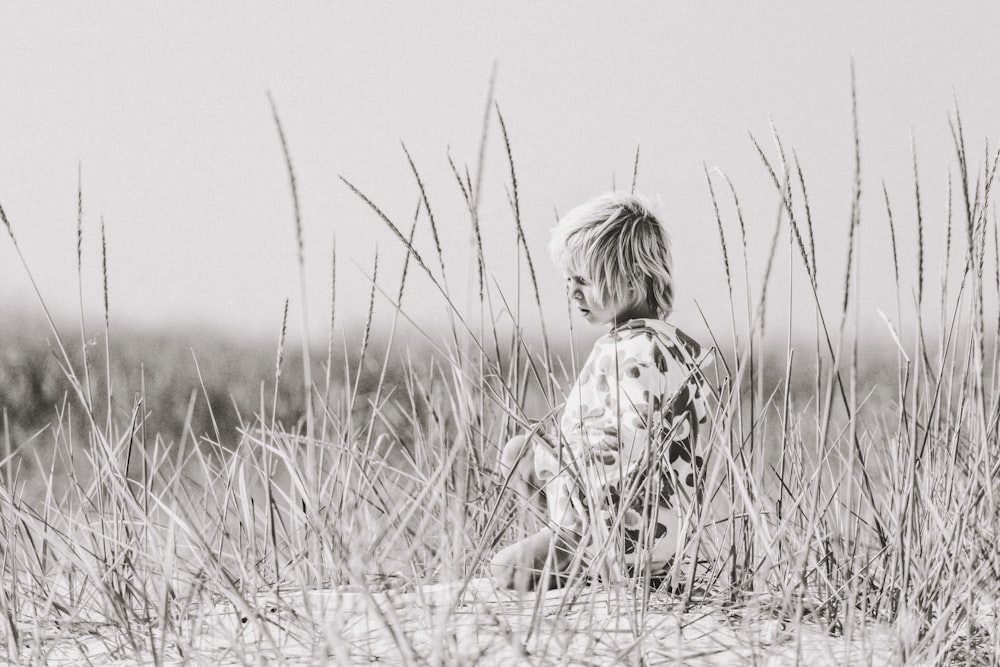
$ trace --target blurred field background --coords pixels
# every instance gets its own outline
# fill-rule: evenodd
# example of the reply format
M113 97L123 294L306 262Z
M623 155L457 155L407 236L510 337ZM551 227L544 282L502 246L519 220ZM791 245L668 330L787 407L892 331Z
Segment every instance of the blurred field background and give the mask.
M144 398L142 428L168 446L207 439L231 450L240 439L240 426L260 411L262 395L269 409L274 391L278 334L273 341L236 338L217 331L154 331L123 327L113 333L110 364L115 414L127 414L139 394ZM87 420L77 404L51 336L39 312L11 310L0 324L0 405L12 458L6 464L20 471L19 478L26 484L25 497L36 497L43 486L36 473L51 459L53 427L61 422L79 433L87 428ZM882 341L865 347L859 360L859 385L872 393L866 402L874 415L880 411L875 406L893 402L896 392L895 349ZM301 350L292 345L284 354L275 413L277 425L291 431L303 430L305 417ZM410 403L403 376L407 362L426 366L435 353L430 345L414 341L392 355L383 381L392 388L393 402ZM386 347L385 331L371 335L369 357L361 369L355 410L362 416L369 415ZM345 368L356 369L363 331L348 332L331 365L331 402L343 402L346 389ZM773 352L760 355L767 362L762 371L764 386L777 387L784 381L784 344L772 341ZM806 362L807 344L791 378L791 395L808 397L815 382L815 364ZM534 386L523 407L526 413L537 420L548 410ZM89 335L90 362L104 368L102 333ZM383 429L405 448L407 436L406 422L397 414L391 426ZM552 345L559 367L571 368L569 345ZM80 346L70 346L70 358L76 368L83 361ZM104 392L97 392L96 411L105 412ZM78 324L62 323L59 330L72 333ZM314 348L312 359L322 359L325 350ZM563 377L560 384L564 390L573 379ZM107 381L102 377L92 380L102 385ZM537 340L528 346L542 349ZM388 416L392 406L383 406Z

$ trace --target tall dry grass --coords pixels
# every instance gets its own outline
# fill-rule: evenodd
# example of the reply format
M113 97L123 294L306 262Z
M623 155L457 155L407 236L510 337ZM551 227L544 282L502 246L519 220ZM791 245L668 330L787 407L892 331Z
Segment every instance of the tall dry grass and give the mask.
M451 664L504 655L535 662L573 662L567 634L603 660L643 664L668 654L652 620L658 614L699 614L778 622L801 659L812 628L851 648L844 662L878 659L909 664L996 661L1000 645L995 620L1000 589L998 450L1000 379L993 373L1000 323L986 322L985 295L1000 292L995 205L991 198L1000 152L973 164L957 113L953 122L956 210L947 212L948 258L963 265L958 285L944 280L932 305L923 259L925 236L914 148L914 180L920 233L915 331L897 332L903 310L885 318L896 345L891 394L874 402L859 348L857 247L861 221L861 152L855 107L855 166L842 288L833 304L822 301L807 183L796 155L790 161L775 131L771 154L753 141L775 188L779 209L763 282L752 285L746 251L748 227L735 185L723 174L705 172L718 227L732 319L712 326L720 336L705 476L705 501L692 515L695 557L677 561L665 587L650 590L648 578L594 580L586 570L571 578L554 616L541 597L512 609L503 602L470 608L462 591L478 584L486 557L516 532L495 464L498 444L536 424L529 415L558 413L560 390L575 373L547 337L538 351L521 333L521 321L542 315L535 268L523 231L513 150L506 122L490 99L474 176L447 157L477 242L478 290L472 313L454 303L425 180L403 147L421 195L408 233L358 187L344 180L407 250L407 268L425 274L449 316L450 330L424 341L434 352L416 357L395 338L397 318L380 353L370 348L372 312L380 298L406 319L407 270L397 286L380 284L375 260L368 320L356 355L336 370L332 327L321 387L305 372L304 420L296 426L279 420L279 398L288 360L284 311L271 378L261 383L252 412L238 414L236 432L190 436L190 409L182 438L167 440L149 428L145 391L124 403L111 380L111 332L105 288L104 359L73 353L38 294L70 396L34 440L51 443L51 454L35 461L42 493L28 499L9 427L4 438L0 543L5 587L0 597L4 649L11 662L135 660L160 664L177 660L251 663L263 658ZM527 310L491 284L478 230L483 158L493 118L504 140L512 223L532 294ZM777 351L767 345L770 275L785 234L813 299L814 342ZM567 616L590 585L610 590L622 627L614 642L597 630L593 616ZM436 266L413 247L413 228L429 223L435 240ZM892 240L896 282L902 290L891 196L885 189L886 221ZM704 658L703 646L678 640L670 645L674 660ZM29 277L33 275L17 244L15 227L0 208L0 217ZM951 248L951 224L964 224L966 249ZM455 619L472 614L475 633L459 635ZM295 198L291 150L278 126ZM941 326L933 332L925 320L933 307ZM366 394L358 386L371 376L378 379ZM81 317L81 340L92 335Z

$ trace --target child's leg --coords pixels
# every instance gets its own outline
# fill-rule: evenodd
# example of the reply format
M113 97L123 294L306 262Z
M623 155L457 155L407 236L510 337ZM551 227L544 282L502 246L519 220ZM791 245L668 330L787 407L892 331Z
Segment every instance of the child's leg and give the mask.
M495 555L491 562L491 573L498 586L524 592L535 590L543 591L563 585L566 571L570 569L579 541L571 536L557 536L549 527L540 531L504 548ZM547 570L548 576L543 580L542 574Z
M537 589L544 590L558 585L558 575L570 564L574 543L564 538L557 539L551 528L544 528L528 535L524 527L525 521L545 525L547 513L545 493L535 472L533 451L528 437L521 435L508 440L501 453L500 471L509 492L513 498L519 526L518 540L498 552L491 561L491 573L499 586L525 592ZM551 574L548 581L540 582L542 572L548 560Z
M545 494L535 472L533 450L527 436L519 435L508 441L501 452L500 465L500 472L515 503L516 511L519 515L523 513L544 521L546 510Z

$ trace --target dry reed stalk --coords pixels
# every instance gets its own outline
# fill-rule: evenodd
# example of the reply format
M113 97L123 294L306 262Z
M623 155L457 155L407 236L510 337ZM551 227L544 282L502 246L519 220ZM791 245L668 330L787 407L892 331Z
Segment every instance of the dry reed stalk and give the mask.
M757 331L763 336L765 328L765 318L767 299L767 294L779 239L782 217L787 210L786 201L787 196L768 159L756 140L751 133L750 138L773 181L779 189L781 201L779 205L774 229L769 247L768 256L761 284L761 294L756 308L753 315L754 321L752 330Z
M480 202L491 113L495 103L495 86L498 67L498 61L494 60L491 70L482 122L480 138L478 146L476 176L474 186L466 166L466 181L470 203L470 213L475 234L478 254L479 286L479 331L485 331L484 291L485 283L485 265L483 257L480 227ZM477 358L479 378L483 378L486 359L482 346L474 338L472 343L479 348L479 354ZM484 410L484 404L480 402L480 415ZM459 352L456 335L456 353ZM482 393L480 383L480 398ZM455 327L452 322L453 332Z
M995 291L1000 301L1000 231L995 212L993 221L994 239L994 259L995 263L994 282ZM998 309L998 319L996 328L994 332L994 336L997 341L1000 341L1000 309ZM994 358L998 358L998 354L995 349Z
M479 227L479 215L476 210L475 200L473 198L471 181L468 177L468 170L466 170L466 181L461 180L463 179L449 153L448 162L465 199L466 206L469 210L469 215L472 221L472 227L473 237L476 248L476 276L479 286L479 300L482 304L485 285L486 270L483 257L483 239L482 232Z
M900 309L899 303L898 288L900 284L899 265L897 247L897 240L891 204L884 179L882 186L890 234L890 239L894 273L894 281L897 288L897 317Z
M800 162L797 155L793 149L793 156L799 183L803 198L803 203L806 219L806 227L809 245L809 256L812 268L811 273L814 284L818 281L817 261L812 216L804 177Z
M289 300L286 298L284 303L282 319L277 348L274 369L274 390L272 395L271 418L269 427L272 432L276 429L277 407L278 393L282 371L282 367L284 355L284 347L287 331L287 324L289 305Z
M417 183L420 194L420 198L427 213L438 259L439 266L441 270L441 281L443 286L447 289L447 281L442 248L439 236L437 224L432 211L423 180L405 144L401 142L401 145L411 170Z
M546 386L550 402L555 400L556 387L552 378L551 371L554 365L552 357L538 282L530 250L527 243L522 224L515 166L506 125L500 110L499 105L495 105L496 113L500 125L509 166L511 181L514 220L517 233L517 238L528 264L530 278L541 331L545 370Z
M776 174L772 164L752 133L747 133L756 150L758 155L763 163L770 176L772 181L779 190L781 190L781 181ZM784 201L784 196L781 200Z
M722 221L716 197L707 166L703 162L703 168L708 186L719 234L724 268L728 293L732 302L733 290L729 258Z
M848 511L856 514L854 507L854 486L853 481L856 476L855 467L860 465L860 471L865 484L869 481L867 458L863 453L858 432L859 418L858 382L860 310L860 299L856 297L853 302L853 325L851 329L851 363L848 378L848 388L849 404L848 409L849 431L848 438L855 446L848 449L848 458L847 475L849 479L846 502ZM853 292L860 295L861 256L858 252L856 259L856 266ZM877 516L878 510L873 491L869 485L868 492L868 499ZM887 540L880 523L875 524L882 540ZM862 230L858 224L858 242L860 247ZM856 536L853 543L857 543Z
M956 153L961 181L961 188L965 206L966 222L967 252L971 256L974 251L974 215L972 203L970 199L966 151L960 113L956 102L955 117L954 123L949 116L949 124Z
M779 483L779 490L776 505L776 518L780 523L784 518L782 513L785 497L786 486L784 482L786 473L786 452L789 447L789 442L791 438L790 432L791 388L791 380L794 357L794 351L791 346L791 338L790 331L791 325L789 320L788 348L786 355L781 412L782 432L779 451L779 468L777 472Z
M449 308L449 315L454 314L460 324L468 331L468 327L456 310L446 289L433 275L410 240L403 236L396 225L365 195L341 175L341 180L360 198L361 198L390 229L414 258L427 275L433 284L444 296ZM373 280L373 292L377 288ZM412 320L406 319L412 324Z
M111 437L113 397L113 390L111 369L110 338L109 277L107 258L107 245L104 219L102 215L101 220L101 255L102 277L105 336L105 356L106 394L107 404L106 427L107 438Z
M742 359L747 359L748 374L751 379L755 376L755 361L756 357L753 333L754 326L753 322L754 312L752 306L749 272L750 261L747 242L746 226L738 194L733 183L726 173L720 170L719 172L725 180L731 194L739 228L742 253L743 279L747 325L747 339L745 356L740 355L735 323L735 315L732 315L733 325L733 334L734 358L736 365L735 374L741 381L743 376ZM743 441L743 429L742 408L737 411L741 415L739 420L740 440ZM755 403L755 395L751 391L751 414L755 414L753 407ZM742 397L737 397L742 406ZM731 302L734 308L735 303Z
M288 172L290 188L293 202L293 217L296 240L298 275L300 287L303 367L303 380L306 415L307 452L311 469L315 469L315 431L313 411L313 388L311 374L311 350L305 270L304 246L301 213L296 179L287 141L273 97L268 92L268 98L279 137L285 164Z
M915 140L911 131L911 148L915 203L916 207L917 236L918 252L917 262L918 280L918 289L917 293L918 307L923 304L924 280L924 229L919 180L917 153L916 151Z
M633 165L632 182L631 180L630 194L635 194L637 183L639 163L640 151L641 144L637 142L634 161Z
M470 182L469 190L475 213L477 217L479 207L484 168L490 117L494 105L495 87L499 61L495 60L492 64L481 128L481 131L477 155L477 167L474 185Z
M753 312L753 325L752 330L758 333L762 338L765 331L767 298L768 289L774 264L774 260L780 236L781 224L784 208L784 203L779 205L774 228L769 246L768 258L761 281L761 293L756 308Z
M970 194L969 183L969 167L960 113L956 104L954 125L949 119L958 162L958 167L961 178L966 217L967 251L965 273L971 280L972 298L975 305L972 324L975 337L972 363L978 368L983 368L985 353L985 331L982 277L983 248L985 244L982 239L986 229L979 214L983 208L980 191L982 181L978 172L974 195ZM984 416L986 412L982 373L971 375L971 381L979 415ZM987 154L987 162L984 175L987 182L992 182ZM984 421L980 425L982 437L986 435L986 425Z
M939 345L938 356L940 360L939 377L943 377L945 361L944 346L946 321L945 310L948 299L948 292L951 252L952 224L952 201L953 193L951 172L950 168L946 173L947 186L946 191L945 222L945 241L944 264L941 277L941 286L939 298L939 320L938 337Z
M851 91L854 150L854 175L852 191L850 220L848 228L847 257L845 268L845 277L841 310L841 331L843 331L850 292L850 286L852 273L856 233L860 223L861 179L860 135L858 121L856 85L853 62L851 68Z
M736 326L735 297L733 290L729 258L722 221L710 175L707 166L703 165L717 222L723 254L723 260L731 306L730 311L732 334L733 355L737 367L735 371L737 375L741 375L743 371L740 367L742 358L739 348L739 339ZM746 239L742 213L735 189L728 177L720 171L730 189L733 196L741 231L741 239L743 243L744 272L747 300L747 316L751 317L749 302L749 281L746 275L748 263L746 252ZM735 409L740 416L739 425L740 440L743 440L742 406L741 392L737 391L739 406ZM747 344L752 352L753 346L753 336L751 332L748 336ZM724 358L723 360L727 373L731 372ZM753 374L751 365L751 378ZM718 343L715 348L719 349Z
M441 270L440 289L444 292L446 299L450 304L450 288L447 280L442 248L439 235L437 223L432 211L423 180L406 146L402 144L403 150L420 192L420 198L427 213L438 259L438 263ZM449 326L453 336L453 342L456 349L460 347L455 320L455 314L453 308L448 308L447 313L449 320ZM472 211L471 195L464 185L459 177L458 182L468 209ZM480 283L482 283L482 259L480 250L479 256L480 268ZM457 174L449 154L448 159L453 171ZM412 232L409 245L412 248Z
M380 373L375 392L375 396L372 402L373 409L368 425L366 441L366 450L370 447L376 418L379 412L376 408L380 403L388 369L390 356L393 348L400 310L402 306L404 291L409 265L410 254L406 253L404 260L396 302L397 306L394 311ZM421 208L421 200L418 200L407 242L412 246ZM373 283L377 274L377 262L372 277ZM362 369L359 364L359 376ZM426 205L426 200L422 201Z
M270 448L265 447L262 452L263 460L263 470L266 476L265 482L266 502L265 510L268 516L267 527L272 552L274 581L280 581L279 559L278 554L276 506L274 500L274 492L272 455ZM286 298L283 310L282 322L278 342L275 366L274 387L272 402L270 432L274 433L276 428L277 403L287 326L289 302Z
M853 61L851 67L851 88L853 139L854 147L854 172L850 222L848 232L848 253L845 271L844 294L841 309L838 342L838 350L835 354L826 396L823 421L825 434L829 419L834 382L836 382L842 401L847 409L851 407L843 385L839 367L840 351L847 319L849 299L851 292L851 282L852 271L855 265L855 248L858 228L860 224L861 179L860 137L857 106L856 82ZM856 437L851 437L861 472L863 490L873 507L877 507L872 490L870 477L865 464L865 458ZM872 518L880 543L884 546L887 540L884 526L876 511ZM852 364L852 373L856 371L856 356Z
M790 231L797 247L808 277L816 310L816 330L825 332L826 327L822 311L819 305L817 267L812 217L805 180L797 154L793 151L793 157L800 187L802 191L806 220L806 230L809 243L808 252L800 229L800 225L796 216L792 198L792 189L790 179L790 171L780 137L772 121L771 124L772 136L780 157L783 181L779 181L774 171L759 145L754 141L755 146L768 171L785 207L785 212L789 219ZM817 335L816 344L817 373L816 377L818 393L821 386L823 362L821 338ZM791 264L788 275L793 275ZM829 348L829 335L825 334Z
M356 195L364 201L368 206L389 228L392 232L417 262L436 286L441 289L440 284L435 278L417 250L412 246L394 223L367 196L345 178L340 175L340 180Z
M88 358L88 347L86 331L83 294L82 250L83 240L83 206L82 183L82 166L78 161L77 219L77 274L81 344L83 362L84 380L83 384L87 401L87 409L93 410L93 399Z
M323 421L320 433L320 442L327 442L327 430L330 413L330 397L331 377L333 358L333 347L336 312L336 236L334 236L331 245L330 294L330 315L328 323L328 335L324 377L323 408ZM322 469L322 460L318 464L318 468Z
M494 105L494 92L498 64L494 60L488 87L478 149L476 178L474 182L466 166L464 182L449 152L447 158L452 171L458 183L469 212L474 232L477 260L478 296L480 319L480 330L485 330L484 321L485 314L483 307L486 290L485 281L485 267L479 216L479 207L491 111ZM455 347L455 352L460 358L465 356L462 352L455 320L455 316L466 331L470 330L454 307L449 296L445 293L449 308L450 329ZM479 347L480 353L479 362L479 377L483 376L483 351L473 335L473 344ZM443 291L448 288L437 285Z
M802 165L797 154L793 148L792 157L795 162L795 171L798 176L799 187L802 191L802 205L805 210L806 222L806 233L809 240L809 258L806 264L812 264L811 277L811 284L814 302L819 303L819 297L817 293L819 282L819 270L816 264L816 240L813 231L812 210L809 205L809 192L806 186L806 179L802 172ZM814 349L816 356L816 396L821 395L823 383L823 344L820 333L826 326L822 315L817 307L815 315L816 331L816 344Z
M368 308L362 337L362 341L355 378L348 405L348 413L352 414L356 404L361 378L369 343L374 316L374 310L375 296L378 274L379 259L377 246L376 247L373 260L373 266L371 280L372 285L368 301Z
M447 158L452 171L463 195L472 223L477 262L477 277L479 300L482 303L485 287L485 270L482 239L478 216L476 211L470 184L464 181L449 153Z
M13 231L12 226L1 204L0 206L0 219L3 223L11 240L15 247L17 247L17 241Z
M773 140L778 150L783 178L780 185L776 180L775 185L782 196L786 214L788 218L791 232L799 251L800 256L814 290L816 283L812 264L803 239L795 213L793 198L793 192L790 179L790 169L780 137L772 121L770 122Z

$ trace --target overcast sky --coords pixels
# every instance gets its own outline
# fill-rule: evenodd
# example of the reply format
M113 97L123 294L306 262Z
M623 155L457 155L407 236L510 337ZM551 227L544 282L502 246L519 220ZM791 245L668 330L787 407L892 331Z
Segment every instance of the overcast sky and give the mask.
M470 300L464 289L474 278L473 232L447 158L474 174L489 79L496 62L495 96L510 134L523 222L540 280L550 329L565 331L562 279L548 262L544 247L557 214L615 185L629 187L636 146L641 146L637 189L655 200L675 242L678 323L697 329L699 306L713 325L728 330L728 307L718 234L703 166L729 174L740 196L750 239L750 280L759 283L779 201L749 136L777 161L772 122L789 154L793 148L807 180L825 298L833 300L843 280L852 180L851 61L856 69L863 180L862 318L896 310L881 182L889 191L900 235L906 301L913 286L915 243L911 136L917 151L928 240L928 273L937 273L944 236L947 174L957 177L948 121L958 103L972 160L981 165L987 138L1000 141L1000 11L998 3L627 3L624 8L603 3L135 3L3 4L0 14L0 200L46 301L57 314L72 318L77 310L76 225L78 167L83 177L85 298L88 308L100 307L100 221L106 223L112 321L149 328L206 328L260 337L276 335L286 297L297 327L300 302L291 193L267 93L279 109L297 177L303 219L310 322L319 336L329 318L331 251L336 237L337 325L351 327L363 322L375 249L379 251L378 283L394 296L404 253L389 231L340 181L341 175L363 190L401 227L410 227L419 195L400 143L405 142L425 182L444 243L445 267L460 308ZM488 268L500 290L515 295L519 265L508 195L510 176L495 114L490 120L482 199L482 221ZM25 303L34 315L31 287L8 238L0 238L0 314ZM404 298L404 310L429 326L447 322L445 305L419 280ZM787 299L789 280L805 291L800 266L781 251L774 299ZM731 256L740 245L735 214L728 194L720 202ZM416 246L427 258L435 257L425 216L416 230ZM392 309L379 301L381 325Z

